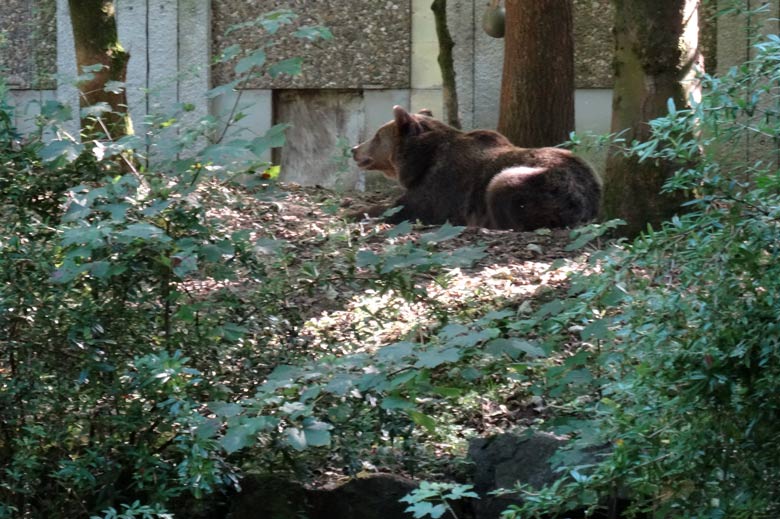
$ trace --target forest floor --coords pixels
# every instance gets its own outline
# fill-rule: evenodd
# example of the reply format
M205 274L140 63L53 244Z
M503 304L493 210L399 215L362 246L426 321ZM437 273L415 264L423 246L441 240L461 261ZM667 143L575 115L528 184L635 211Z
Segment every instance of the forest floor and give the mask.
M342 257L348 249L384 255L394 246L408 242L419 243L441 228L428 226L406 226L405 232L375 219L349 223L348 215L357 209L380 203L391 203L396 193L362 192L338 193L324 188L282 185L272 196L245 195L243 199L211 209L214 216L229 222L231 228L250 230L255 237L285 240L290 269L319 269L316 282L303 282L294 290L288 291L285 305L301 319L294 334L286 339L289 347L315 355L336 354L375 349L400 340L423 341L441 325L442 314L460 323L475 321L493 310L511 310L518 320L534 312L542 304L566 293L570 273L585 268L587 254L566 249L572 240L571 231L562 229L521 232L466 228L456 236L436 243L433 247L439 253L478 258L469 266L443 267L444 272L415 271L410 274L414 286L426 296L415 301L353 281L365 275L360 272L341 275L348 264ZM470 414L468 428L481 434L530 425L544 410L538 399L497 402L485 397L481 410ZM252 289L243 281L244 289Z

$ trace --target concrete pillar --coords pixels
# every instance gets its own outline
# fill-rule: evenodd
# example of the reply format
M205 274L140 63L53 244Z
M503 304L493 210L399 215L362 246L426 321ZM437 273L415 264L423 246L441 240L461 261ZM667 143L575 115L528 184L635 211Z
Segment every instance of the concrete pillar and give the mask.
M184 122L193 122L209 114L209 103L204 94L211 88L210 80L211 46L211 0L178 0L178 31L173 32L178 35L178 69L179 74L178 91L178 101L194 104L194 110L184 115Z
M68 0L57 0L57 99L62 103L71 107L73 112L73 119L65 123L63 129L73 137L79 140L80 124L79 91L75 82L78 75L77 65Z
M131 55L127 66L126 93L129 113L136 132L143 132L142 124L145 116L148 112L147 93L148 49L147 32L145 28L148 15L148 0L122 0L117 3L116 19L119 39L124 49Z
M411 110L415 111L425 108L431 109L437 117L442 118L443 104L441 89L442 82L440 69L437 61L438 53L438 44L433 13L430 8L431 0L412 0L412 48L411 71Z

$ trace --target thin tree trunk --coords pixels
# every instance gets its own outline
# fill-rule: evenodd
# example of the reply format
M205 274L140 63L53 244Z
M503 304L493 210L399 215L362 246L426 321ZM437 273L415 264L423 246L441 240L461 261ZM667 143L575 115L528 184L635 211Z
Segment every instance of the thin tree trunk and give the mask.
M441 70L443 82L443 97L446 122L453 127L461 129L456 82L456 76L452 52L455 45L447 24L447 0L434 0L431 9L434 13L439 49L438 62Z
M74 37L77 64L82 74L85 67L99 64L104 66L102 70L93 72L93 78L80 84L81 98L80 104L82 108L105 102L111 106L113 113L106 113L101 117L107 128L92 127L87 119L82 119L82 128L92 138L101 136L107 129L109 134L104 137L117 138L132 131L127 111L125 89L118 93L104 91L107 81L125 82L129 54L124 50L119 42L115 13L115 6L113 0L69 0L70 14Z
M574 127L574 70L573 9L571 0L506 0L506 18L505 51L498 130L505 135L516 145L526 147L539 147L556 145L567 140Z
M649 120L668 114L667 101L671 98L678 108L686 107L689 95L695 87L693 65L699 60L698 41L698 0L615 0L616 11L615 28L616 40L612 132L625 131L624 136L629 142L635 139L641 142L650 138ZM656 227L664 220L679 212L684 195L680 193L661 195L660 191L667 178L673 174L673 164L646 161L642 163L619 152L613 152L608 157L604 181L603 213L606 218L623 218L628 224L622 231L628 236L634 236L646 229L648 224Z

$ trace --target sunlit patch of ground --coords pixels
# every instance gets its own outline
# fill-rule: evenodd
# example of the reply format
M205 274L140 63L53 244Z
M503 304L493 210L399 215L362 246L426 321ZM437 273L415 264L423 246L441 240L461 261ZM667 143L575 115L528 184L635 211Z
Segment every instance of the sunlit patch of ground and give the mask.
M325 352L335 347L343 351L370 350L401 339L422 338L437 322L432 306L446 308L448 313L465 317L481 315L487 307L515 308L519 314L533 310L533 298L566 285L568 273L583 266L583 255L564 250L570 241L568 230L525 232L466 229L456 238L441 242L436 246L439 251L453 251L463 247L484 246L485 256L471 267L448 269L445 276L415 275L415 283L424 289L426 296L409 302L394 290L383 291L367 282L358 287L337 275L309 283L301 276L301 285L290 291L286 305L300 313L304 319L297 340L308 348ZM389 246L384 234L393 228L378 221L347 222L345 218L351 208L391 201L393 194L359 193L340 194L322 188L282 185L277 189L251 193L227 189L212 195L207 216L220 222L226 234L239 230L249 231L252 240L283 240L290 261L284 274L296 280L295 272L310 264L324 264L337 271L342 265L339 255L354 247L380 254ZM186 290L204 297L211 291L247 292L253 290L253 280L239 277L230 281L203 279L189 282ZM392 239L395 244L415 239L433 228L425 227ZM357 271L357 277L371 277L370 273ZM563 266L552 263L564 258Z

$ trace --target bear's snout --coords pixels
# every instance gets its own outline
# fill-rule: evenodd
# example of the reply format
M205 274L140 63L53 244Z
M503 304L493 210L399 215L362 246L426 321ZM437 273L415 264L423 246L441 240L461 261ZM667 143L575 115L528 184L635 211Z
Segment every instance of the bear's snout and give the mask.
M370 156L361 155L361 145L357 145L352 148L351 152L353 159L358 165L358 167L365 169L369 167L374 163Z

